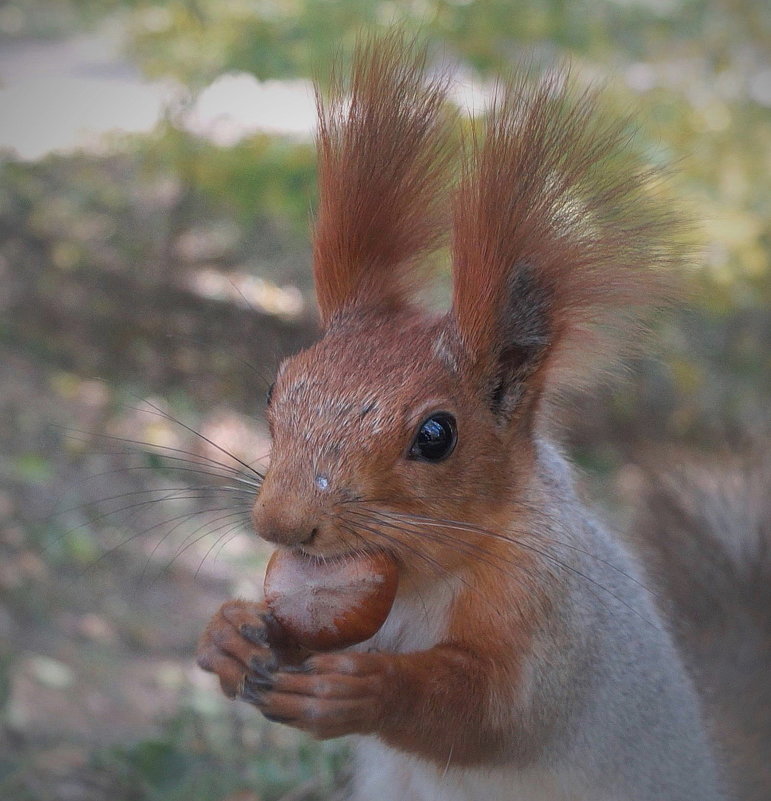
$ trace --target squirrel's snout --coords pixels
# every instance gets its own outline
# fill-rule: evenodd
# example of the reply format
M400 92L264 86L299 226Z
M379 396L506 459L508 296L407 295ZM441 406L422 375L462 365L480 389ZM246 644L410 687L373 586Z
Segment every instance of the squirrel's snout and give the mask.
M312 544L318 532L317 528L301 530L294 530L278 528L268 528L261 527L256 530L260 537L274 544L287 546L308 545Z
M314 526L303 520L296 521L278 519L266 514L258 508L259 504L256 504L252 512L252 519L257 534L262 538L274 544L287 546L308 545L313 541L318 533L318 527Z
M275 492L264 484L260 493L252 509L252 521L257 534L269 542L290 547L305 544L310 544L318 533L317 514L297 499L290 496L283 492L279 493Z

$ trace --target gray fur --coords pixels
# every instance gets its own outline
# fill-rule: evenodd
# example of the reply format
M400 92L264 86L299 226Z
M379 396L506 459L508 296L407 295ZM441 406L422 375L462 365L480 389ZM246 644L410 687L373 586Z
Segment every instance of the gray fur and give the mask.
M550 538L571 547L547 541L545 548L571 570L554 565L556 575L570 587L558 609L556 631L543 637L553 645L543 666L535 667L544 686L534 692L535 698L549 698L561 708L557 733L546 753L567 760L587 777L586 798L597 797L658 801L712 801L722 797L700 709L700 702L671 637L656 608L639 565L623 545L588 516L572 489L567 465L553 447L542 443L538 451L546 497L555 499L545 510L544 529Z

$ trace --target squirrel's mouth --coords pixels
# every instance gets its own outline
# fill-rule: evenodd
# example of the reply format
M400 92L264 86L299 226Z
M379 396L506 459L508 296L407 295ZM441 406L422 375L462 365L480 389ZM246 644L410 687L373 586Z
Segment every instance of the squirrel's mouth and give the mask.
M339 537L325 537L321 528L315 526L306 538L289 546L279 545L301 559L312 564L316 563L320 565L331 562L338 563L364 559L379 555L385 554L394 559L395 555L391 550L384 547L347 543Z
M326 566L370 559L374 556L381 556L385 554L395 562L399 561L394 553L384 548L359 548L325 552L314 552L307 550L305 542L289 550L296 556L306 562L310 566Z

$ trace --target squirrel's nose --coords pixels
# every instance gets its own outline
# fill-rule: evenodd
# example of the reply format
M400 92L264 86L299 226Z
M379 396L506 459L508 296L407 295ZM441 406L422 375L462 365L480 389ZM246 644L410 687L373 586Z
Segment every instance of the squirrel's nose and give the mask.
M252 509L252 521L257 534L269 542L290 547L305 544L310 544L318 533L317 515L290 492L281 491L267 477Z
M256 526L257 532L259 536L269 542L280 545L291 547L302 545L309 545L313 542L319 530L315 527L309 531L306 529L292 529L275 527Z

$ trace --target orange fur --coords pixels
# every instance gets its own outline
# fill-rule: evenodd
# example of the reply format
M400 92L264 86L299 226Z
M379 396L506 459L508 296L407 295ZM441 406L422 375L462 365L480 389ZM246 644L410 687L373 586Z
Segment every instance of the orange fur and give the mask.
M317 91L319 116L318 147L319 204L314 241L314 275L319 306L324 324L345 307L367 305L385 308L403 304L416 277L416 261L438 246L446 233L446 188L452 151L447 124L449 115L445 105L446 79L424 80L425 52L414 44L406 46L402 36L392 34L374 47L372 42L359 45L349 86L335 77L330 101L325 103Z

